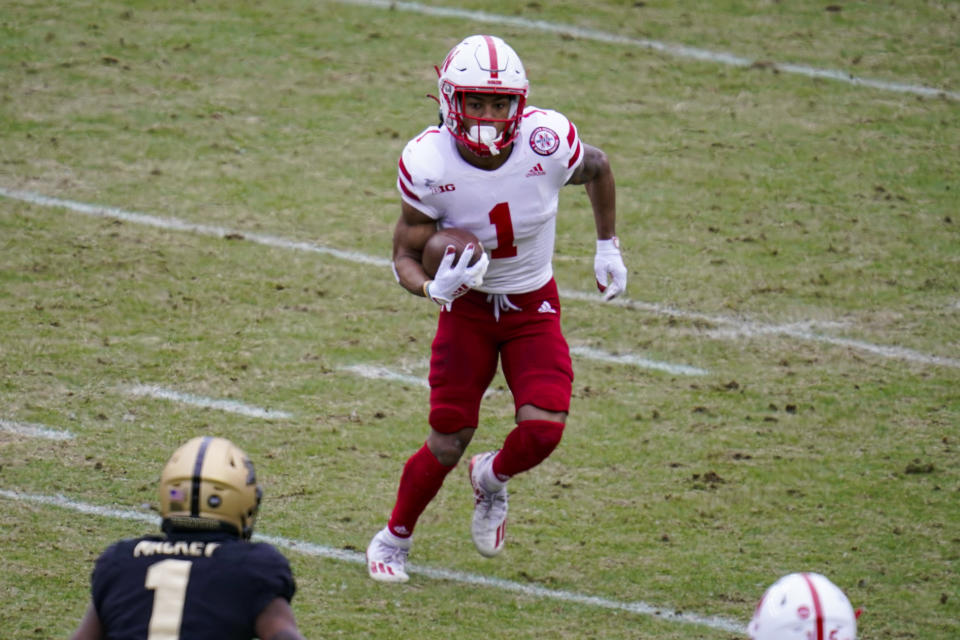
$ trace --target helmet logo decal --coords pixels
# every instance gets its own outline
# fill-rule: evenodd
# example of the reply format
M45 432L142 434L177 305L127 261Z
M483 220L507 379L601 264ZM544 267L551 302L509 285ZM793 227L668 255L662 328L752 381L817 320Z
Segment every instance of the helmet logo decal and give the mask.
M192 517L200 517L200 494L202 479L201 473L208 445L212 439L208 436L203 438L198 451L194 466L191 485L191 496L190 505Z
M559 147L560 141L558 134L548 127L538 127L530 134L529 143L533 151L539 155L544 156L551 155L557 151Z
M444 62L443 67L443 71L446 72L450 64L456 55L459 51L459 47L456 47L448 53L447 57Z

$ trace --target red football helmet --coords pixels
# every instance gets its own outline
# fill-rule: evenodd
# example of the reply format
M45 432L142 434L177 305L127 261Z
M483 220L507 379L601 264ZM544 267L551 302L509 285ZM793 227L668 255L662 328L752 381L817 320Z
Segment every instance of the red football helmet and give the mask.
M440 109L443 122L455 138L475 153L482 156L496 155L516 138L528 94L529 86L523 65L515 51L499 37L484 35L474 35L465 39L449 52L441 66L437 68ZM511 101L509 115L506 119L481 118L480 124L467 129L463 120L463 96L469 93L504 95L509 96ZM507 124L499 136L494 125L499 122Z

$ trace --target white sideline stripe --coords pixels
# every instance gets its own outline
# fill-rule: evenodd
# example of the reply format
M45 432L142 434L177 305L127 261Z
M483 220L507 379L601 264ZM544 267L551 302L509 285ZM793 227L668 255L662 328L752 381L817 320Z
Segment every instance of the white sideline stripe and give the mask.
M450 7L429 6L413 2L398 2L390 0L337 0L343 4L400 10L432 16L468 19L480 22L513 26L566 35L613 44L621 44L641 47L676 57L740 67L750 67L758 61L736 55L642 38L623 36L598 30L512 16L507 16ZM779 71L811 77L845 82L852 85L903 93L910 93L927 97L945 97L960 101L960 93L923 86L858 77L844 71L820 69L798 64L773 62L770 67Z
M528 596L644 615L670 621L686 623L741 634L745 633L745 625L736 621L718 617L671 611L669 607L659 607L643 602L623 602L607 598L548 588L459 571L408 564L408 573L419 574L428 578L503 590ZM20 502L28 502L65 508L87 514L149 523L158 526L160 521L157 514L93 505L75 501L61 495L50 496L0 489L0 496ZM273 536L254 534L253 539L306 555L365 565L365 554L308 542Z
M18 422L4 419L0 419L0 429L9 432L32 437L46 438L52 440L67 440L72 439L76 436L69 431L50 429L44 425Z
M707 370L685 365L678 365L646 359L630 354L614 354L588 347L575 346L570 348L571 353L589 359L612 363L633 365L639 367L667 372L673 374L694 376L707 375Z
M273 419L291 418L292 414L284 411L270 410L251 406L234 401L209 398L175 391L152 385L135 385L122 389L128 394L138 396L145 396L174 401L205 408L209 408L256 418Z
M63 208L82 214L116 219L171 230L189 231L218 237L237 236L255 242L279 248L299 250L330 255L345 260L388 268L392 263L389 259L372 257L357 252L343 251L299 241L291 241L272 236L235 231L219 227L189 223L175 218L165 218L44 196L36 193L0 187L0 195L32 204ZM748 336L779 334L803 340L827 343L868 352L882 357L956 368L960 368L960 359L928 355L906 348L885 346L854 340L833 337L798 329L796 325L766 325L675 309L667 306L622 298L617 298L607 304L664 315L703 320L723 326L730 326ZM595 303L601 300L598 294L561 289L561 296Z

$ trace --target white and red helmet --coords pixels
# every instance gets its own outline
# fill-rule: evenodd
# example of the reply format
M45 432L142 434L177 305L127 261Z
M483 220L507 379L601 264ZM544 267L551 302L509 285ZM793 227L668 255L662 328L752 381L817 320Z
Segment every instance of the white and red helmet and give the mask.
M450 50L441 66L437 67L439 96L442 121L456 139L480 156L495 155L516 138L529 90L529 85L522 62L514 50L499 37L487 35L473 35L465 39ZM468 93L492 94L509 96L511 101L508 119L482 119L480 123L468 130L463 123L463 96ZM503 122L507 125L499 136L494 127L496 122Z
M756 609L748 628L750 640L856 640L856 622L857 616L844 592L825 577L817 573L792 573L781 578L767 589Z

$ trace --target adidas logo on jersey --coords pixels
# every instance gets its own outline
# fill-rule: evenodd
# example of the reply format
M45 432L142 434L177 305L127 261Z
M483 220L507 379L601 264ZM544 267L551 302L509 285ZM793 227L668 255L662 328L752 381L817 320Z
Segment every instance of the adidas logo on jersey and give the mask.
M538 313L556 313L556 311L551 305L548 301L543 301L538 309Z
M546 173L543 169L540 163L537 163L534 167L530 169L524 177L532 177L546 175Z

